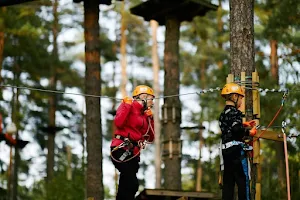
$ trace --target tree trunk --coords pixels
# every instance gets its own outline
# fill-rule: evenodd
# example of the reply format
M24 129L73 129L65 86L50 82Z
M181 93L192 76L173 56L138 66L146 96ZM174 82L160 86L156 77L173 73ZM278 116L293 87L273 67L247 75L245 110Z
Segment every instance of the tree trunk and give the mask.
M223 24L224 24L222 20L222 11L223 13L222 4L222 0L219 0L219 3L217 13L217 29L220 36L223 34ZM221 60L220 59L217 63L217 64L220 70L223 66L223 61ZM218 48L222 50L223 49L223 45L222 41L219 41L218 39Z
M86 97L86 120L87 142L87 170L86 181L87 198L95 200L100 200L104 199L104 192L102 178L103 178L102 167L102 146L101 113L100 103L101 99L92 97ZM90 0L84 0L84 17L85 39L85 62L86 66L85 85L86 93L93 95L101 95L101 79L100 72L101 68L100 63L100 53L99 29L100 29L98 21L99 19L99 8L98 1Z
M3 31L0 31L0 73L2 70L3 57L4 43L4 33ZM0 85L2 82L2 76L0 76ZM3 30L1 27L0 28L2 30ZM2 94L2 91L1 92Z
M254 0L241 1L239 0L230 0L230 45L231 67L231 72L234 76L236 82L241 80L241 72L246 72L246 83L252 83L252 74L255 70L255 62L254 57L255 53L254 48ZM245 95L245 116L246 120L253 120L253 105L252 90L246 90ZM256 169L258 164L256 163L252 166L252 170L255 174L252 178L252 183L256 185L256 181L260 183L260 180L256 180ZM251 187L251 199L255 199L256 187Z
M4 48L4 26L3 22L0 22L0 72L2 72L3 54ZM6 7L2 7L4 8L0 8L1 12L4 14L6 11ZM0 85L2 82L2 77L0 74Z
M166 21L165 49L164 52L164 65L165 69L164 82L164 96L173 95L179 94L180 75L179 60L179 41L180 31L179 33L180 24L179 20L175 17L168 17ZM173 146L173 152L179 149L176 144L180 139L181 107L180 101L178 96L170 98L165 98L163 108L165 114L163 127L164 131L164 142L168 141L168 144ZM181 190L181 150L180 148L179 155L173 154L166 156L165 161L164 159L165 165L164 180L166 189Z
M240 76L241 72L246 72L246 76L252 76L252 72L255 72L254 57L255 53L254 48L254 27L253 23L254 9L253 11L254 5L254 0L241 1L239 0L231 0L230 3L230 43L231 69L231 73L236 76Z
M68 181L71 181L72 179L72 165L71 167L72 163L72 150L71 146L67 145L66 148L67 164L66 176Z
M125 1L122 2L121 15L122 19L121 20L121 40L120 44L121 60L121 89L121 93L124 98L127 94L126 90L127 80L127 57L126 52L127 38L126 34L127 26L125 16Z
M161 188L161 162L162 164L161 157L161 127L159 115L160 105L159 99L155 99L157 100L154 103L154 113L155 133L155 172L156 176L155 183L155 188ZM157 49L158 49L157 44L157 32L158 24L155 20L151 20L150 23L152 31L152 55L153 75L153 85L154 93L155 97L159 97L160 93L159 78L159 69L160 71L159 59Z
M57 104L56 100L56 96L55 94L51 94L48 99L49 103L49 111L48 115L49 119L48 126L50 131L48 132L47 149L48 149L47 156L47 180L48 184L53 178L54 176L54 172L55 142L55 134L56 134L55 130L56 122L55 124L56 119L56 115L55 115ZM57 46L58 26L58 1L56 0L53 3L53 24L52 28L53 40L53 44L52 57L53 57L51 69L51 76L49 82L49 86L52 90L56 90L56 70L58 62L58 50Z
M278 44L276 40L270 40L271 53L270 56L271 70L271 74L273 79L276 83L278 86L279 82L279 71L278 60L278 56L277 52Z
M286 185L285 166L284 150L284 146L283 142L275 142L276 151L277 159L279 163L279 164L277 167L278 174L280 185L282 197L281 198L287 197L286 196L286 189L285 191ZM277 52L278 46L278 42L275 40L270 40L270 46L271 50L270 57L271 71L271 75L273 80L278 87L279 84L279 73L278 56Z
M255 55L254 46L254 0L241 1L237 0L230 0L230 42L231 50L230 48L231 64L231 73L235 75L235 80L240 80L241 72L246 72L246 82L252 82L252 74L255 70L255 64L254 55ZM245 111L246 116L246 120L253 120L253 113L252 90L246 90L246 107Z
M196 187L196 191L201 192L202 190L202 175L203 177L202 163L201 159L202 157L202 153L203 143L204 143L202 134L203 130L202 131L201 127L200 125L199 134L199 156L197 164L197 174Z
M13 200L17 200L18 194L18 171L20 163L20 157L19 150L17 146L15 146L14 149L14 154L15 152L14 158L12 174L12 183L11 190L12 188L10 195L11 193L10 199ZM19 127L20 121L18 114L20 111L20 107L19 98L20 90L18 89L14 89L17 91L13 92L12 105L12 122L14 122L15 123L17 127ZM14 67L14 85L19 86L20 72L21 74L20 69L18 64L19 60L18 58ZM18 133L18 129L15 134L15 138L17 141L19 137Z

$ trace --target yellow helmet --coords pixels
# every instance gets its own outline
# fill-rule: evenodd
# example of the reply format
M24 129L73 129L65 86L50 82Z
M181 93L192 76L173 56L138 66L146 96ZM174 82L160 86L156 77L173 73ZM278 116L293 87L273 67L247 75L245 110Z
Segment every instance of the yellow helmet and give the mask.
M224 97L227 95L232 94L238 94L244 97L245 96L243 88L239 85L235 83L226 83L221 92L221 96Z
M152 95L154 97L155 97L154 94L154 93L153 89L145 85L138 85L134 90L132 94L133 97L137 96L141 94L145 94Z

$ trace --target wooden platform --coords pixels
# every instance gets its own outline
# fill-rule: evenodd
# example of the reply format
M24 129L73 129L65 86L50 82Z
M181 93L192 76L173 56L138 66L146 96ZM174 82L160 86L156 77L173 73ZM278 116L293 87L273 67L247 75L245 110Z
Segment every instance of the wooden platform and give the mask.
M207 200L212 199L216 200L220 199L216 194L212 193L205 192L185 191L168 190L160 189L145 189L134 199L139 200L176 200L180 199L189 200Z

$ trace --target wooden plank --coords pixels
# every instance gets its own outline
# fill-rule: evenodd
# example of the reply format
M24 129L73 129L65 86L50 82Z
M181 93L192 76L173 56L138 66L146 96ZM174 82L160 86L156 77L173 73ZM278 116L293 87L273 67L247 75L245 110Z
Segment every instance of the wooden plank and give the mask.
M188 197L181 197L176 200L188 200Z
M261 200L261 183L256 183L256 189L255 200Z
M146 195L161 196L177 197L175 196L184 197L189 197L206 198L215 198L216 196L215 194L206 192L202 192L184 191L175 191L171 190L153 189L146 189L145 192Z
M258 91L257 102L258 100L257 108L258 112L257 117L259 120L261 116L260 101L260 94L258 90L257 93ZM257 81L259 84L259 77L257 74Z
M260 138L270 140L283 142L283 135L284 134L280 133L274 131L268 130L267 131L263 130L258 130L257 134L254 136L255 138L260 137ZM261 134L263 131L264 133L261 136Z
M257 91L255 86L252 91L253 101L253 115L257 117L255 118L260 118L258 117L259 111L259 107L258 105L260 104L258 96L259 96L259 94L258 89ZM258 82L257 79L258 79L258 75L257 72L253 72L252 75L252 82L254 83Z
M228 74L227 78L226 79L226 83L230 83L234 82L234 78L233 74Z
M253 163L258 164L259 164L260 160L260 143L258 138L253 144Z
M243 98L242 101L242 103L239 109L245 116L245 102L246 98ZM246 78L246 73L245 72L241 72L241 81L242 83L245 82ZM243 85L242 87L245 92L245 88ZM244 120L245 122L245 119Z

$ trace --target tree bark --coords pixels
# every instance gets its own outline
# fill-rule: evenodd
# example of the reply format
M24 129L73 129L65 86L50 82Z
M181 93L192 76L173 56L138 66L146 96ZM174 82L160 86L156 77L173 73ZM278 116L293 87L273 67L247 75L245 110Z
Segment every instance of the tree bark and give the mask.
M254 57L255 53L254 48L254 0L241 1L239 0L230 0L230 43L231 69L231 73L235 75L235 80L240 80L241 72L246 72L246 82L252 82L252 74L255 70L255 62ZM249 120L253 118L253 113L252 109L253 107L252 94L252 90L246 90L246 94L245 96L246 100L245 105L246 103L245 115L246 113L246 120Z
M286 189L285 191L286 185L285 167L284 148L284 144L281 142L276 142L275 145L276 153L279 164L277 168L280 185L281 190L282 198L286 197ZM277 52L278 46L278 42L275 40L271 39L270 42L270 47L271 51L270 55L271 73L272 78L277 86L279 85L279 73L278 56Z
M217 13L217 28L219 35L222 35L223 33L223 24L224 24L222 20L222 10L223 12L222 4L222 0L219 0L218 8ZM223 61L221 60L220 59L217 63L217 64L220 70L223 66ZM222 41L218 40L218 47L219 49L223 49L223 45Z
M253 71L255 71L254 58L255 53L254 48L254 17L253 19L254 13L254 0L241 1L239 0L231 0L230 3L230 44L231 68L231 72L236 76L240 76L241 71L245 71L247 76L251 76Z
M49 103L49 112L48 114L49 120L48 124L49 130L53 130L50 132L48 132L47 149L48 150L47 155L47 182L49 182L53 179L54 175L54 171L55 143L55 134L56 134L55 130L56 122L55 124L56 118L56 114L55 116L57 104L56 100L56 96L55 94L51 94L48 99ZM57 83L56 71L58 60L58 50L57 46L58 28L58 1L56 0L53 3L53 24L52 28L53 40L53 46L52 55L53 59L51 69L51 76L49 82L49 86L52 90L56 90L56 81Z
M245 72L246 78L247 87L252 87L252 74L255 70L254 31L254 0L241 1L239 0L230 0L230 45L231 67L231 72L234 76L235 80L233 81L241 81L241 72ZM252 90L245 90L245 116L246 120L253 120L253 105ZM256 182L261 182L256 177L257 167L259 167L257 163L252 165L252 170L254 174L252 177L252 183L256 186ZM256 187L252 187L251 188L251 199L255 199L256 193Z
M278 44L276 40L270 40L271 53L270 56L271 70L271 74L273 79L276 83L277 86L279 83L279 71L278 60L278 56L277 52Z
M127 94L126 90L127 80L127 57L126 52L127 38L126 34L127 26L125 16L125 1L122 2L121 15L122 19L121 20L121 40L120 44L121 60L121 93L124 98Z
M14 154L15 152L14 159L12 175L13 176L12 181L12 186L11 195L10 199L15 200L19 199L18 198L18 174L20 162L20 157L19 150L17 146L15 146L14 149ZM17 127L19 127L20 121L18 114L20 111L20 104L19 100L20 90L16 88L16 92L13 92L12 107L12 122L14 122L15 123ZM14 85L19 85L20 73L21 73L18 63L19 59L16 60L18 60L15 66L14 71ZM18 128L15 134L15 139L18 140L19 136L18 132Z
M161 157L161 127L159 115L160 105L159 100L161 99L156 99L154 103L154 113L155 133L155 172L156 176L155 183L155 188L161 188L161 162L162 164ZM157 49L158 49L157 44L157 32L158 24L155 20L151 20L150 23L152 31L152 56L153 76L153 85L154 93L155 97L159 97L160 93L159 78L159 69L160 71L159 59Z
M0 31L0 73L2 70L3 57L4 43L4 32L2 31ZM0 76L0 85L2 82L2 76Z
M104 192L102 178L103 180L102 165L102 145L101 114L100 98L86 97L86 114L87 148L87 165L86 184L87 198L95 200L100 200L104 199ZM90 0L84 0L84 12L85 44L85 62L86 66L85 85L86 93L93 95L101 95L101 78L100 73L101 69L100 62L100 51L99 44L100 46L99 35L99 8L98 1Z
M180 75L179 62L179 41L180 31L179 33L180 24L179 20L175 17L168 17L166 21L166 25L164 59L165 74L164 77L164 96L173 95L179 94ZM167 111L167 118L163 125L164 133L164 141L171 141L173 145L180 139L181 107L180 101L178 96L170 98L164 98L164 107ZM181 190L181 159L180 155L174 155L171 157L167 155L164 162L165 164L165 170L164 174L165 186L168 189Z
M4 25L2 22L0 25L0 73L2 70L3 57L4 47L4 38L5 40L4 33ZM4 8L0 8L0 9L2 13L6 12L6 7L2 7ZM2 82L2 77L0 74L0 85ZM2 94L2 91L1 92Z
M204 145L203 137L202 133L203 131L200 126L199 133L199 156L197 164L197 174L196 187L196 191L201 192L202 190L202 178L203 174L202 163L201 159L202 157L202 153L203 143Z

